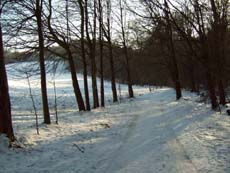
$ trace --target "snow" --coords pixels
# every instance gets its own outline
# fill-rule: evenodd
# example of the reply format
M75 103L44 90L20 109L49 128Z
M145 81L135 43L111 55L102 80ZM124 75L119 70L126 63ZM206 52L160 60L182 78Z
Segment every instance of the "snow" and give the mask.
M0 153L5 153L3 152L7 151L8 147L9 147L9 143L8 142L7 137L6 137L2 135L0 135Z
M33 94L36 99L36 104L39 114L39 125L40 135L36 134L34 113L31 105L26 78L18 78L21 74L17 71L13 71L12 65L7 67L9 78L10 90L13 112L13 122L16 135L18 142L22 148L14 148L8 149L8 145L7 140L4 136L0 136L0 172L20 172L24 173L37 172L97 173L191 173L195 172L208 173L230 173L230 119L225 113L224 107L222 113L211 111L210 105L207 105L199 101L200 97L183 90L184 98L179 101L175 101L175 93L173 89L169 88L154 88L153 92L149 93L148 88L135 86L134 91L136 95L136 99L124 99L127 95L127 86L121 84L122 100L118 103L112 105L111 100L110 82L105 82L106 94L106 108L95 109L90 112L78 112L72 88L70 74L67 72L60 73L56 76L56 80L58 95L58 105L59 125L55 124L53 87L51 82L52 80L52 72L47 77L49 82L48 83L49 102L52 115L52 125L46 125L42 124L42 119L39 83L38 76L32 76L31 81ZM21 63L19 64L13 64L13 68L26 69L32 63ZM80 86L83 86L82 76L79 75ZM60 67L59 72L64 70Z

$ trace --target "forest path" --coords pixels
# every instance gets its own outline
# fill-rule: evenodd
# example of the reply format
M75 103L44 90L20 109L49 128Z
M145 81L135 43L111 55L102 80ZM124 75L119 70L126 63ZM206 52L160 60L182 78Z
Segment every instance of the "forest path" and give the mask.
M128 130L122 141L120 147L111 154L109 158L105 160L97 166L96 172L99 173L155 173L194 173L198 172L196 168L190 159L177 137L180 132L182 126L186 125L184 119L178 119L178 115L174 104L178 102L162 98L160 94L159 97L147 97L146 100L141 99L136 101L133 107L133 120L129 124Z

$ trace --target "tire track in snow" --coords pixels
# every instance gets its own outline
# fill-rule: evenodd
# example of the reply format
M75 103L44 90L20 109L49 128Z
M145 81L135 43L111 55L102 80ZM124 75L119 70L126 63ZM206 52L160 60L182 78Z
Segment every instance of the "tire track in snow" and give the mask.
M175 155L175 159L180 161L178 163L177 161L177 165L176 170L177 168L178 172L185 173L197 173L199 172L195 165L194 165L192 161L186 152L183 146L177 138L175 139L174 139L167 145L173 146L173 154Z
M197 168L193 163L186 151L183 145L179 140L177 137L177 135L174 129L170 127L170 121L167 125L169 129L168 129L171 134L174 138L166 144L169 146L170 149L173 145L173 154L175 155L175 159L178 160L180 161L178 163L177 161L177 166L176 168L177 172L184 173L197 173L199 172ZM164 114L165 107L164 109L163 105L163 100L161 100L160 103L160 111ZM176 116L177 118L177 115Z
M135 114L133 120L129 123L127 132L124 137L120 146L117 150L113 152L109 158L103 162L103 166L97 165L99 166L96 172L101 173L129 173L150 172L179 173L198 173L197 169L188 156L183 146L176 137L178 137L174 131L170 126L170 119L164 119L163 117L165 108L166 109L168 108L164 106L163 100L158 104L154 105L149 105L150 109L145 111L145 114ZM158 125L157 122L148 122L147 120L147 125L145 127L146 120L152 116L160 116L160 121L167 120L163 127L159 128L158 134L163 134L163 136L154 136L157 138L153 138L152 133L153 128ZM147 156L148 159L144 160L144 161L139 158L142 153L143 149L143 156L140 158ZM141 105L134 105L142 109ZM140 136L137 135L139 130ZM173 137L172 139L169 137Z
M106 166L103 168L102 169L104 170L98 169L100 170L95 172L102 173L107 173L112 171L110 170L115 170L113 169L120 165L119 164L117 161L118 160L120 155L122 155L123 152L125 148L127 143L128 143L130 138L131 138L138 121L139 117L139 115L137 114L132 115L134 116L131 122L129 123L127 132L126 133L123 138L122 138L120 147L112 153L110 157L108 159L104 159L102 160L106 162ZM101 159L96 165L104 164Z

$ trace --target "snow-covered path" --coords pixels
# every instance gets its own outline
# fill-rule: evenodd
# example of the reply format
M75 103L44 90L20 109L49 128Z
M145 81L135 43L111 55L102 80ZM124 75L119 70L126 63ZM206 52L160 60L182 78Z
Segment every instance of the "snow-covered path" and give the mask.
M158 99L162 97L157 97L150 100L142 101L136 102L133 109L133 118L129 125L128 130L126 134L123 138L122 143L119 148L114 151L110 156L108 160L104 161L96 170L97 173L142 173L140 172L149 173L156 173L160 172L169 173L196 173L197 171L196 166L192 162L186 152L183 146L177 138L177 131L173 129L176 127L172 123L177 116L173 110L173 114L169 113L170 111L168 105L171 100L164 100ZM84 171L88 173L88 170Z

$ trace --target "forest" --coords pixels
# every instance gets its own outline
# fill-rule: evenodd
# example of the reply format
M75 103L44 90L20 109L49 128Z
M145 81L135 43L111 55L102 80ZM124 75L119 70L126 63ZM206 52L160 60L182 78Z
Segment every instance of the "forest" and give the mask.
M118 172L166 172L230 172L230 121L229 117L230 69L230 0L0 0L0 168L0 172L28 172L32 170L39 172L87 172L109 173ZM10 160L15 166L10 167L6 160ZM23 164L21 160L27 158L27 162ZM43 161L38 165L40 157Z

